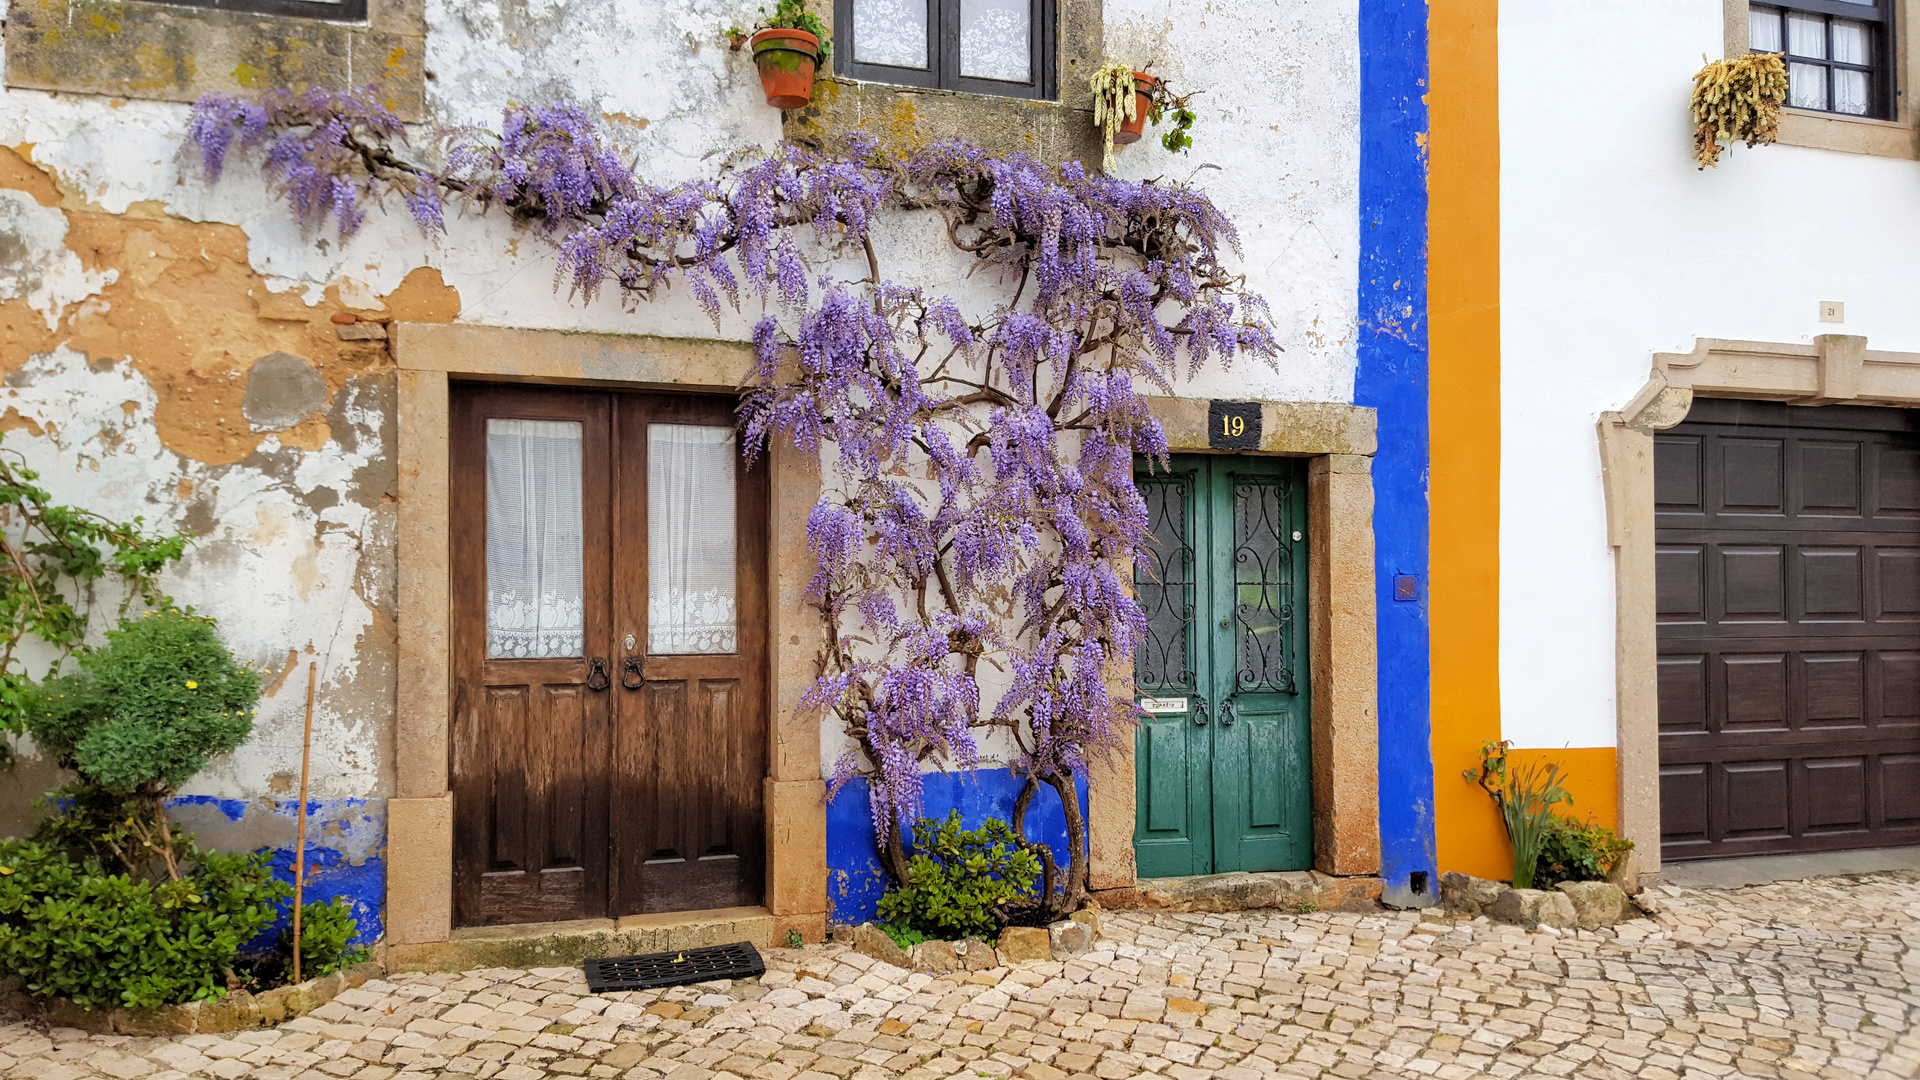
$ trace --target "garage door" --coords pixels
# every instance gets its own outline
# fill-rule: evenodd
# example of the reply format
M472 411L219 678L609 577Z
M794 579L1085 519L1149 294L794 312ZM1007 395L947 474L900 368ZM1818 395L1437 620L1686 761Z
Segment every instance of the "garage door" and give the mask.
M1657 607L1663 859L1684 859L1920 843L1920 415L1907 410L1701 400L1682 424L1656 438Z

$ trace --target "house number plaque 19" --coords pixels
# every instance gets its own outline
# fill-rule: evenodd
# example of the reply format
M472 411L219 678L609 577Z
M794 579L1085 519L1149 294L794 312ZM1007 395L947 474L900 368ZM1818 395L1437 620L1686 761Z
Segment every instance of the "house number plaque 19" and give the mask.
M1213 449L1232 450L1258 450L1260 445L1262 432L1261 407L1259 403L1212 400L1209 406L1208 446Z

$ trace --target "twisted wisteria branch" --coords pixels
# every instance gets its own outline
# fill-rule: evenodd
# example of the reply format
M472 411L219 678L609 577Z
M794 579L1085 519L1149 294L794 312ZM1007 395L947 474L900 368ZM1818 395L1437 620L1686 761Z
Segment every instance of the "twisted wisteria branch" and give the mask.
M209 176L217 178L234 148L264 150L264 166L306 227L354 234L372 203L398 196L424 231L443 232L448 208L501 209L557 246L560 281L589 298L609 282L636 301L680 281L715 319L751 297L768 309L752 331L758 362L741 406L742 444L750 460L776 435L823 459L831 474L807 527L817 567L807 593L823 614L820 672L802 704L837 716L857 745L835 765L832 791L866 773L883 864L904 881L906 825L922 811L921 766L976 768L982 731L1005 728L1018 749L1017 830L1040 785L1059 793L1073 853L1063 876L1044 843L1042 907L1049 916L1078 908L1087 888L1087 838L1074 779L1130 731L1137 711L1124 687L1144 623L1123 573L1150 538L1146 508L1132 480L1136 455L1165 461L1169 444L1141 393L1247 351L1270 361L1278 352L1264 304L1225 263L1237 250L1233 227L1202 193L1185 185L1121 180L950 141L894 157L860 135L833 151L792 143L731 159L717 176L659 188L639 177L606 146L589 115L571 104L508 108L500 132L443 132L434 154L413 151L404 125L370 94L315 91L252 102L212 95L194 105L189 138ZM950 243L996 271L1012 289L990 311L969 316L955 299L883 278L869 229L885 209L937 210ZM865 278L812 281L798 236L810 236L819 256L864 258ZM982 662L1009 685L983 713Z

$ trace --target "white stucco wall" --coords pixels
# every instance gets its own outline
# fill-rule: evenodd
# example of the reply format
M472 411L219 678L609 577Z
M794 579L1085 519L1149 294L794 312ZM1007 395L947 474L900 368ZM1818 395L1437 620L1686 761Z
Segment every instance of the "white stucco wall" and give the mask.
M1698 336L1806 343L1821 332L1866 335L1873 349L1920 350L1920 164L1796 147L1733 148L1716 169L1700 172L1692 159L1688 100L1693 72L1725 48L1721 0L1633 0L1607 5L1554 1L1502 5L1500 27L1502 426L1500 655L1503 733L1525 747L1610 746L1615 743L1614 588L1595 424L1600 412L1621 407L1646 382L1654 351L1689 350ZM1825 299L1845 302L1845 324L1820 324L1816 305Z
M1223 9L1202 0L1112 0L1105 9L1106 52L1152 68L1195 96L1196 144L1190 155L1167 155L1154 133L1121 155L1122 176L1195 179L1238 225L1250 284L1268 297L1285 355L1273 369L1256 361L1205 374L1182 391L1204 396L1350 401L1353 387L1359 142L1357 0L1263 0ZM371 513L352 503L316 510L301 499L360 470L381 418L366 417L358 448L263 449L302 457L287 479L271 480L246 463L207 468L164 448L152 434L152 390L130 369L91 370L78 354L57 351L37 360L4 403L35 422L56 424L61 437L34 452L61 494L106 512L179 527L187 509L168 495L184 482L216 485L218 528L167 583L179 599L218 616L248 658L264 662L313 645L325 667L320 700L328 796L383 795L377 734L361 716L330 716L326 677L349 678L358 663L352 645L369 621L367 577L388 571L361 558L389 559L389 509ZM455 218L446 237L424 239L396 205L343 246L329 234L305 237L252 162L237 157L216 186L178 155L188 110L184 105L0 90L0 145L31 144L31 157L100 212L166 215L239 226L248 235L247 261L274 288L316 301L329 286L384 296L417 266L434 266L460 295L463 322L742 339L758 312L727 316L717 330L685 291L629 306L612 290L591 305L556 289L549 247L498 216ZM720 151L778 140L780 115L764 104L750 57L725 49L718 30L753 19L752 3L700 0L664 5L611 1L428 0L428 99L433 123L497 126L504 104L568 98L599 114L618 148L661 184L714 171ZM264 794L267 777L298 770L303 667L264 707L256 740L194 782L195 793L240 797ZM45 257L33 287L18 289L53 326L101 289L60 245L61 213L7 194L0 225ZM890 274L960 293L976 307L1004 297L948 248L934 221L892 221L877 234Z

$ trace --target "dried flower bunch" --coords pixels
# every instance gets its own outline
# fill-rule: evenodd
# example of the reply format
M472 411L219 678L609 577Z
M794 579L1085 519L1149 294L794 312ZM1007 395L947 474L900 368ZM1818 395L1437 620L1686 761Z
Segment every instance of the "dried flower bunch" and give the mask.
M443 230L446 201L501 207L557 245L561 277L585 296L611 282L637 302L678 281L716 318L747 296L769 307L752 332L759 363L741 409L744 450L752 458L777 436L822 459L828 473L807 530L817 565L808 593L822 613L821 673L803 703L838 718L856 746L835 767L833 790L864 774L884 864L900 883L908 881L908 827L922 812L921 765L976 767L984 730L1008 732L1024 782L1011 823L1041 864L1040 903L1056 913L1077 909L1086 892L1087 835L1074 784L1091 759L1129 736L1136 706L1108 689L1127 680L1144 619L1119 571L1150 538L1146 507L1132 480L1136 454L1165 460L1169 445L1140 390L1171 391L1174 378L1247 351L1270 361L1278 352L1264 303L1229 266L1236 232L1205 195L1185 185L1117 180L950 140L895 158L861 135L833 151L787 143L736 161L715 176L657 188L617 162L583 112L568 104L509 109L500 136L458 135L439 166L409 157L399 123L360 96L311 94L251 104L210 96L196 106L191 138L215 175L234 145L264 146L264 162L304 221L354 231L368 202L397 193L427 231ZM1001 276L1003 297L985 312L885 276L868 230L887 208L938 211L950 242ZM1063 873L1045 844L1025 842L1024 815L1042 786L1059 795L1073 855ZM994 706L982 706L981 663L1010 683ZM857 277L812 276L801 243L811 237L810 255Z
M1749 148L1774 142L1777 135L1780 111L1788 96L1788 78L1783 58L1777 53L1753 53L1707 63L1695 76L1690 108L1695 125L1695 156L1701 169L1717 165L1724 143L1744 141Z

